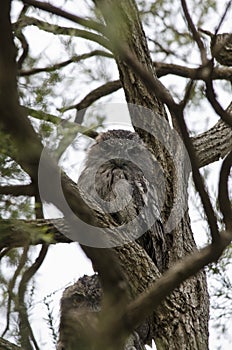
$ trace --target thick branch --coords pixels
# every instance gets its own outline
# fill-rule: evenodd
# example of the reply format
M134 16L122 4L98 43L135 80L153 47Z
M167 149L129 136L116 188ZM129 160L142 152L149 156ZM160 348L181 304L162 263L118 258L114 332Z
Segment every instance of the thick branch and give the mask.
M42 166L41 154L43 151L43 146L23 110L19 105L19 97L17 91L17 84L16 80L17 72L17 67L15 58L16 52L13 40L12 29L10 19L10 0L4 2L0 16L0 30L5 35L0 37L0 111L2 128L13 138L17 152L15 155L16 160L21 166L31 177L33 182L43 184L43 200L54 203L71 221L70 214L68 215L62 200L63 192L69 205L68 212L70 207L74 214L78 214L82 220L93 226L98 226L96 217L93 210L90 209L83 199L76 185L67 177L65 173L61 172L54 160L48 153L44 152L44 162ZM123 283L124 279L124 275L117 261L115 253L109 250L99 250L84 245L83 249L96 267L99 273L102 283L104 291L109 292L109 296L113 285L116 291L122 295L127 283ZM39 163L43 169L40 173L40 178L38 178ZM107 267L113 266L114 273L112 274ZM61 182L64 191L58 191ZM111 284L112 279L116 282ZM104 246L103 241L101 246Z
M197 136L192 139L193 145L196 151L197 156L199 163L199 167L202 167L219 160L220 159L225 157L232 149L232 128L223 121L219 120L212 128L201 134ZM227 114L232 114L232 102L227 109Z
M140 324L141 320L146 318L148 314L158 307L162 300L167 296L185 280L195 274L205 266L218 260L224 249L228 246L231 241L231 232L225 232L221 234L220 242L217 242L217 246L212 244L203 249L198 252L195 252L191 255L185 258L180 262L176 264L171 268L158 280L154 284L148 293L145 293L141 295L129 305L127 310L126 310L122 320L117 323L120 328L120 323L124 325L125 323L128 324L130 331Z
M193 68L187 67L181 65L165 63L166 62L153 62L153 64L156 69L157 76L160 77L170 74L175 75L194 80L205 80L205 67L201 66L197 68ZM224 79L230 81L232 81L232 68L228 67L214 67L212 73L211 78L214 80L220 80Z
M1 220L0 223L0 248L2 249L6 247L23 247L28 244L32 245L41 244L47 242L51 244L56 243L69 243L73 242L64 234L68 233L68 228L63 219L55 219L51 220L41 219L35 220ZM59 227L59 229L56 228ZM59 232L62 231L62 233Z
M0 189L0 195L4 195L21 196L34 196L36 192L36 191L35 187L31 184L27 185L18 185L12 186L14 185L5 186L1 186Z

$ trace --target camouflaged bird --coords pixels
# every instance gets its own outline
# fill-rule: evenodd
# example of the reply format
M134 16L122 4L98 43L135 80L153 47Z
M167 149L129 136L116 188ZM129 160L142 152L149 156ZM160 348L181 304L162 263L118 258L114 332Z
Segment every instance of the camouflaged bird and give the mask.
M147 253L156 265L159 270L163 271L165 267L165 251L166 247L160 209L158 192L160 188L158 179L160 170L155 159L148 155L148 151L145 145L137 133L124 130L112 130L101 134L96 138L96 142L89 150L85 167L78 180L78 185L88 204L96 209L98 218L103 221L106 214L113 221L115 226L125 225L129 222L131 222L139 215L142 217L138 224L132 227L133 233L140 232L144 229L144 234L136 240ZM114 204L114 209L106 210L105 207L99 207L99 203L95 206L96 194L107 204ZM147 222L152 224L147 226Z

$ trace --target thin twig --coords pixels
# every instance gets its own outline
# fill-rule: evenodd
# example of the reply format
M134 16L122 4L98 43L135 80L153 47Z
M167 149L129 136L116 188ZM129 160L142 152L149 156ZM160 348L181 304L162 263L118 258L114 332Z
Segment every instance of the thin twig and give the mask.
M25 345L28 350L33 349L29 339L30 337L36 350L39 350L39 348L35 338L29 321L24 299L27 286L27 285L30 280L38 270L43 262L46 256L48 250L48 246L47 244L43 244L39 254L37 258L33 264L25 271L20 282L18 292L18 299L19 301L18 310L20 318L20 334L22 338L22 344L24 347Z
M11 247L8 247L4 248L0 248L0 262L2 258L7 254L8 254L8 252L13 248Z
M223 121L232 127L232 119L230 114L222 108L218 101L217 101L213 86L212 79L209 77L206 81L206 96L211 105L215 111L221 118Z
M1 336L4 337L4 336L8 330L10 325L10 320L11 304L13 297L13 290L15 286L16 281L25 264L27 260L28 255L29 245L27 245L23 248L23 252L20 258L19 263L16 269L12 278L9 283L8 288L8 296L7 307L6 324L5 328Z
M181 0L182 8L189 27L193 36L193 37L197 44L201 55L202 64L205 65L207 64L208 60L207 61L206 48L205 50L204 44L193 22L187 7L186 1L185 0Z
M105 83L102 85L93 90L84 97L79 103L66 107L59 109L59 111L63 113L64 112L73 109L77 109L77 111L79 111L85 109L91 105L92 103L96 101L102 97L106 96L118 90L122 87L121 81L119 80L114 80L116 81L112 81ZM77 120L74 121L77 122ZM78 123L80 123L79 120Z
M21 55L18 60L18 69L20 70L24 62L28 55L29 51L29 45L24 34L23 33L21 29L19 32L16 32L16 37L20 40L22 47L23 51Z
M114 57L109 53L105 51L99 50L95 50L81 55L75 55L69 59L59 63L53 65L47 66L49 67L34 68L30 70L21 70L19 73L20 76L28 76L36 74L43 72L51 72L67 66L68 65L72 63L76 63L81 61L82 60L93 57L94 56L100 56L110 58Z
M187 83L186 89L185 87L185 92L184 96L182 100L179 104L180 104L183 110L184 110L184 109L188 102L191 96L191 93L194 86L194 82L195 81L191 80Z
M217 34L226 16L227 12L228 12L230 7L232 4L232 0L230 0L226 6L225 10L217 27L215 31L214 35L218 35Z
M217 243L219 241L220 237L217 223L217 219L208 194L202 177L199 170L199 166L195 151L184 119L183 110L181 105L179 105L174 108L174 113L177 117L176 119L182 134L183 140L189 155L191 164L194 183L199 194L201 199L202 203L208 222L213 243Z

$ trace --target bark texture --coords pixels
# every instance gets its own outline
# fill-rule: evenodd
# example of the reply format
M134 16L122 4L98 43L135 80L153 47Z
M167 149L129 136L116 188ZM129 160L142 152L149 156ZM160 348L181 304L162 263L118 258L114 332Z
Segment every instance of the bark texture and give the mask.
M208 327L209 305L205 273L201 270L197 275L186 281L170 295L141 327L146 330L141 337L145 343L150 343L151 339L154 339L158 350L195 349L203 350L208 348ZM108 37L114 44L114 53L127 102L148 108L165 121L167 118L163 104L156 96L156 91L149 91L128 65L123 60L120 55L119 44L132 52L140 63L156 78L156 74L150 56L145 37L134 0L105 1L97 0L96 4L100 9L106 22ZM157 121L155 117L151 120L147 120L142 114L138 115L131 113L131 118L135 129L151 151L159 161L165 174L166 180L166 199L163 209L163 221L167 220L173 206L176 188L176 171L171 158L164 146L160 141L144 130L149 129L157 131L157 127L164 140L169 137L165 130ZM160 275L158 269L148 256L138 248L136 242L116 249L119 260L129 282L132 299L148 288ZM196 249L190 224L187 208L180 222L176 222L175 229L165 235L167 250L162 253L166 256L166 269L182 258ZM187 200L187 185L185 169L181 173L186 185L182 198L183 202ZM177 151L178 163L180 167L185 166L182 157L182 153ZM142 118L144 128L137 128L137 118Z
M176 291L171 296L172 307L166 309L166 314L155 315L154 338L158 349L208 349L208 322L209 306L205 275L203 271L196 276L187 281ZM109 1L97 1L101 9L110 33L114 30L118 36L115 40L117 39L136 55L137 60L152 74L155 75L145 37L141 24L135 2L133 0L119 1L107 0ZM157 99L155 91L148 91L142 82L134 74L128 65L121 60L116 50L116 61L118 65L120 76L125 93L127 102L146 107L166 119L164 107L161 102ZM166 242L168 249L168 259L167 268L190 252L196 249L190 224L187 210L181 221L174 230L166 235ZM167 179L167 198L164 216L164 221L170 211L168 206L172 206L175 184L175 178L171 160L167 156L166 152L161 145L155 143L153 139L141 129L136 130L161 163ZM154 130L158 127L154 117L153 124L148 126ZM115 11L108 11L110 6ZM178 160L180 165L182 160ZM134 122L132 115L132 123Z

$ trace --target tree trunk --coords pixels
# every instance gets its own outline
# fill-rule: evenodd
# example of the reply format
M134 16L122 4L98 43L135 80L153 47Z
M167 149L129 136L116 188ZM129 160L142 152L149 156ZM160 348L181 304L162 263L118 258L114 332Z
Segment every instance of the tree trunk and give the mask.
M165 303L165 307L161 307L162 311L155 312L152 328L152 332L158 349L201 349L208 349L208 327L209 305L205 273L202 271L195 276L183 283L178 289L174 291L170 297L169 302ZM96 3L102 11L107 27L107 32L112 40L118 41L132 52L143 66L147 70L156 77L147 45L145 35L139 18L137 6L133 0L109 0L105 1L97 0ZM136 76L132 70L120 57L117 51L117 45L115 45L115 57L118 67L127 102L146 107L166 120L167 119L164 107L157 97L155 91L149 91L140 79ZM194 241L187 209L185 215L172 231L166 233L166 243L168 248L166 268L173 265L175 262L196 249L196 246ZM175 170L171 161L167 155L165 148L161 145L156 143L150 135L140 128L136 128L136 120L134 120L132 115L132 123L142 139L145 141L149 148L160 162L166 177L166 199L165 206L163 210L163 219L167 220L173 204L175 188ZM160 126L154 118L148 129L155 130ZM183 198L186 199L187 187L186 181L186 188L184 189ZM147 285L144 285L142 289L146 289L149 284L147 280ZM179 164L181 165L183 159L179 158ZM146 130L146 123L151 121L143 121Z

